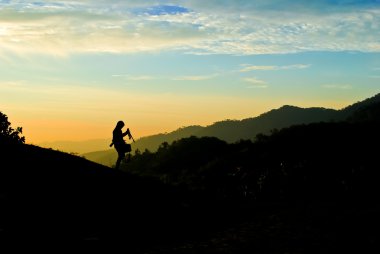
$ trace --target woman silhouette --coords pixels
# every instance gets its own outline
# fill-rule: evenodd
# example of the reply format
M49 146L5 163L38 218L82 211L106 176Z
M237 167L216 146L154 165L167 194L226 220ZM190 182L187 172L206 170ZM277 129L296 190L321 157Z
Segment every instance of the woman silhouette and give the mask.
M124 139L122 138L127 135L128 135L129 139L132 139L132 136L128 127L124 133L122 129L125 125L123 121L118 121L116 126L113 131L113 137L112 142L110 145L111 148L113 144L118 154L118 157L116 162L115 169L118 169L122 160L124 159L125 161L125 153L130 152L131 150L131 145L126 143ZM129 156L128 160L129 158L130 160L130 154Z

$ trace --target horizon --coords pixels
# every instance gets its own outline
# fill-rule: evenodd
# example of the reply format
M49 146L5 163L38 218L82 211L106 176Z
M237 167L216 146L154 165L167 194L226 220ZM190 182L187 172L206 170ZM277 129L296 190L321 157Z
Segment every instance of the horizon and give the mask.
M311 108L317 108L332 109L334 108L318 107L300 107L296 105L283 105L279 107L271 109L267 111L261 113L256 116L248 117L249 118L234 119L228 118L216 121L210 124L206 125L200 125L192 124L194 125L181 126L166 132L162 132L149 134L148 135L135 138L136 141L142 138L144 138L156 135L166 134L185 128L194 126L207 127L219 122L228 121L240 121L261 116L263 114L267 113L272 110L277 110L285 106L289 106L306 109ZM100 137L98 138L93 139L75 140L55 140L42 142L32 145L45 145L57 143L80 143L84 142L103 141L104 141L110 138L108 137ZM333 110L341 110L354 104L360 102L377 95L380 95L380 93L379 93L367 98L363 98L362 100L354 102L341 108L335 109Z
M253 1L202 1L198 0L124 1L42 1L0 0L0 111L7 115L13 127L22 126L26 142L35 144L62 141L88 141L110 137L117 121L123 120L137 138L173 131L179 128L194 125L207 126L226 119L239 120L254 117L285 105L340 109L380 93L380 0L351 1L346 0L300 1L259 0Z

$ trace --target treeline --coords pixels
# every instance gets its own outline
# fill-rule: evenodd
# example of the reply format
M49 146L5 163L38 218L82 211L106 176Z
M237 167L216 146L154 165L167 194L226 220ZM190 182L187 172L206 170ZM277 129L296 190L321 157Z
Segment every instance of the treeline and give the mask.
M362 199L374 199L380 192L380 161L377 148L380 140L379 125L377 121L366 121L360 113L360 121L332 123L317 123L294 126L280 130L274 130L270 135L258 134L254 142L249 140L242 140L233 144L229 144L216 138L206 137L193 137L181 139L170 144L163 142L157 151L153 153L147 150L143 152L137 151L129 164L124 165L124 170L135 174L155 177L166 183L178 186L220 199L247 199L271 201L323 200Z

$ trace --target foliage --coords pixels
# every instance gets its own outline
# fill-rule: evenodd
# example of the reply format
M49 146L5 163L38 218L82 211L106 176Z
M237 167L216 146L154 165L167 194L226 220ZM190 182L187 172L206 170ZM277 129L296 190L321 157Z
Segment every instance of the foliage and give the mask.
M380 102L376 102L365 107L363 107L354 112L347 120L351 122L380 122Z
M170 183L175 185L188 184L188 187L199 188L199 183L204 181L204 172L208 170L207 165L218 159L221 154L225 154L228 146L227 143L216 138L207 137L199 138L193 136L189 138L184 138L174 142L170 145L166 142L162 143L157 152L153 153L147 150L142 153L136 152L131 163L127 165L129 171L144 175L153 176L159 178L166 183Z
M15 144L17 143L21 144L25 143L25 137L21 136L22 132L22 127L18 127L15 129L11 127L11 123L8 120L8 119L7 115L6 115L1 112L0 113L0 143L11 143Z
M211 195L220 199L238 199L275 201L286 200L339 200L347 198L372 198L379 194L380 190L377 180L380 176L380 163L377 158L376 152L373 148L380 142L379 123L342 123L317 123L305 125L298 125L280 130L275 130L269 135L258 135L255 142L248 140L242 140L233 144L229 144L216 138L199 138L193 137L182 139L171 144L163 143L156 153L152 153L147 150L142 153L138 152L124 169L135 174L155 177L166 183L183 186L188 189L200 191L205 195Z

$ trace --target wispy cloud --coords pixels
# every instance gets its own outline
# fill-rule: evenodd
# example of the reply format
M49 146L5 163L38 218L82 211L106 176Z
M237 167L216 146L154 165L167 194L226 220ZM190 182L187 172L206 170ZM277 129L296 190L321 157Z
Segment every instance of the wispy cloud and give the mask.
M133 9L133 12L137 14L154 15L170 15L177 14L186 13L190 12L190 10L181 6L171 5L156 5L154 6L142 7Z
M321 86L324 88L329 89L339 89L346 90L354 88L351 86L353 85L347 84L326 84Z
M176 76L172 77L168 76L157 76L141 75L121 74L112 74L114 75L110 75L114 78L121 78L127 80L140 81L151 80L155 80L159 79L164 80L185 81L197 81L206 80L214 78L218 76L218 74L202 75L182 76Z
M281 66L266 66L248 65L244 64L242 70L241 68L240 72L260 71L267 71L286 70L303 69L311 67L310 66L310 64L300 64Z
M191 76L183 76L173 77L172 80L183 81L198 81L212 79L219 75L217 74L210 74L212 75L207 75Z
M20 54L34 54L39 53L63 56L75 53L103 52L116 53L131 53L147 51L178 50L193 54L231 54L235 55L291 53L309 51L353 51L380 52L380 6L372 1L361 1L362 4L348 4L347 0L335 5L330 1L321 1L312 5L300 0L290 1L207 1L193 0L185 1L175 0L170 2L149 0L145 1L130 0L124 1L87 0L83 1L0 1L0 41L1 47L0 54L11 51ZM303 12L293 10L308 10Z
M250 84L251 85L246 88L267 88L268 86L267 82L264 81L256 78L255 77L251 77L249 78L245 78L241 79L245 82L246 82Z

